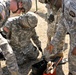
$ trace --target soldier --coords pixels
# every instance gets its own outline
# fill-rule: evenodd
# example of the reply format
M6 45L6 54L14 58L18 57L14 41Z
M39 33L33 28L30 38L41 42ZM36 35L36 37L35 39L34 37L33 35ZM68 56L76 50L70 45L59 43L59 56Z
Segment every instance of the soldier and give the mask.
M48 0L38 0L42 3L46 3L47 12L46 17L46 19L48 24L47 35L48 39L47 46L49 44L52 39L52 38L54 35L55 34L58 22L60 19L61 14L62 10L61 12L61 6L58 8L54 6L58 3L57 2L56 0L52 5L51 2L51 1L54 2L51 0L52 1ZM61 2L60 3L61 5Z
M22 12L26 13L28 10L29 12L29 10L31 7L31 0L1 0L0 3L0 27L2 27L5 23L10 15L10 11L12 11L14 13L20 14L21 12L24 13ZM5 34L4 34L2 29L0 29L0 34L1 32L0 37L0 47L2 50L2 52L6 60L6 62L8 69L11 73L11 75L21 75L18 71L18 67L16 59L12 49L8 43L8 41L4 38L6 37ZM1 66L0 69L0 75L3 75L1 70Z
M57 26L58 28L58 23L61 17L62 11L61 5L62 1L63 0L38 0L42 3L46 3L47 13L47 24L48 22L47 26L48 24L47 35L48 40L47 43L47 47L50 43L50 42L53 38L56 32ZM53 49L52 53L55 54L60 51L63 50L64 41L64 37L63 39L60 43L59 42L57 46L55 46L54 51ZM62 70L62 66L58 66L57 69L57 75L61 75L60 74L64 75L63 71ZM45 55L47 55L46 52L46 50L44 51ZM60 70L61 68L61 72ZM58 3L59 3L59 4L58 5Z
M32 42L32 41L35 43L39 50L42 51L41 47L41 43L38 39L38 37L36 33L35 28L37 25L38 20L37 19L34 14L35 13L29 12L26 14L24 14L20 16L13 18L11 18L8 20L3 28L4 32L6 32L8 35L8 37L11 31L11 34L10 43L15 53L17 60L18 64L21 65L27 62L32 60L36 60L39 54L39 52ZM8 32L5 30L6 28L8 31ZM32 40L31 42L31 38Z
M76 8L75 10L76 4L76 0L63 0L63 14L58 26L57 31L53 39L50 43L50 44L47 49L51 52L54 48L55 46L56 45L61 41L63 37L65 37L66 32L68 31L70 35L69 34L70 38L70 48L68 58L69 56L68 60L69 58L69 71L68 75L76 75L76 53L75 55L76 51Z

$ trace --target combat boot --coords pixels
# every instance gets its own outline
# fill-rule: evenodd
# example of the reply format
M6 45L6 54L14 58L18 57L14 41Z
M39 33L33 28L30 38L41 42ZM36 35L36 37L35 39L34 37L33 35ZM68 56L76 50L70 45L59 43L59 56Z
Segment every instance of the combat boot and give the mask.
M22 75L17 71L11 71L11 75Z

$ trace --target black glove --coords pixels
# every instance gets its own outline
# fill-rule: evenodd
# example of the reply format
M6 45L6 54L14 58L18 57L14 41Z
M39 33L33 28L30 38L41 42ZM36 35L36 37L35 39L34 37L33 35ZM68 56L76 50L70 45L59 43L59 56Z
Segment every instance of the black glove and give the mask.
M50 23L54 21L54 15L52 14L51 13L48 19L49 24Z
M42 48L40 47L37 48L42 52Z

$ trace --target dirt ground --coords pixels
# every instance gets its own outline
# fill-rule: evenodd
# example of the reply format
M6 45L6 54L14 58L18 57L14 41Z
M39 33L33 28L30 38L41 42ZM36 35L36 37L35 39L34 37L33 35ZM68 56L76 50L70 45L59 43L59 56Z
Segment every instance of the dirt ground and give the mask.
M46 44L47 44L47 22L45 21L45 15L47 11L46 11L45 4L42 4L37 1L37 5L38 7L37 7L37 11L36 14L37 14L37 18L38 18L38 24L36 28L36 31L39 37L39 40L41 41L42 48L44 52L44 49L46 47ZM24 75L29 75L28 71L30 71L30 69L28 68L29 66L31 67L31 66L34 62L29 62L29 63L27 63L26 65L23 65L23 67L20 67L22 69L22 68L25 68L23 71L20 71L23 72ZM65 75L67 75L68 72L68 63L65 64L65 65L63 65L63 71L64 71ZM36 0L32 0L33 5L31 9L32 12L35 12L36 11L36 4L35 3L36 3ZM68 44L68 49L67 49L64 51L64 57L68 57L68 51L69 51L69 44ZM66 35L65 40L66 43L69 43L69 35ZM4 61L2 61L2 69L4 67L5 64L4 64ZM41 53L39 57L41 56ZM5 74L8 75L8 74ZM26 68L25 67L26 67ZM27 70L27 71L26 70ZM24 73L25 72L25 73Z

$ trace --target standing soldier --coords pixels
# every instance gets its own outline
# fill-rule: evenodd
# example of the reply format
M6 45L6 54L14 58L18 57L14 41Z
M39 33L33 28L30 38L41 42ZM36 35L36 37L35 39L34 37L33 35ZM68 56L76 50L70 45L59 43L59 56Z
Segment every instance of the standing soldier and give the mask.
M69 71L68 75L76 75L76 7L75 9L76 5L76 0L63 0L63 14L58 26L57 31L53 39L50 43L50 44L47 49L51 52L55 46L56 45L61 41L63 37L65 37L67 30L69 32L70 40L70 48L68 58L69 56Z
M57 26L58 28L58 23L61 17L62 11L62 7L61 9L62 4L62 0L38 0L42 3L46 3L47 13L47 21L48 25L47 34L48 39L47 46L51 43L50 42L54 36L56 32ZM55 54L60 51L63 50L64 41L64 37L63 40L55 46L54 51L53 49L52 53ZM58 66L57 69L57 75L64 75L63 71L62 70L62 66ZM44 51L45 53L46 56L46 50ZM61 68L61 72L60 70Z
M20 14L21 12L24 13L22 12L26 13L31 7L31 0L0 0L0 27L2 27L5 23L10 15L10 11L12 11L14 13ZM9 44L7 40L4 38L6 37L5 34L4 34L2 29L0 29L0 34L1 32L0 37L0 47L2 50L2 52L6 60L6 62L9 72L10 70L11 75L21 75L18 71L18 67L16 59L12 49ZM2 71L0 71L0 75L4 75L2 73ZM1 66L0 69L1 70Z

